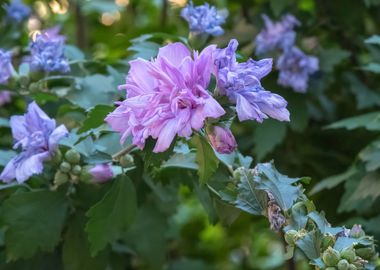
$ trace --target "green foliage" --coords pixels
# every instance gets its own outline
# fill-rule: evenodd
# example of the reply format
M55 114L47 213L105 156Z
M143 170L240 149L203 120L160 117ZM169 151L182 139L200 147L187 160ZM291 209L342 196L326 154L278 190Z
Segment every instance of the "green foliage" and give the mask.
M63 193L58 192L44 191L36 191L34 192L19 192L14 194L4 202L2 210L2 217L4 224L7 228L5 234L6 252L8 261L16 260L20 258L30 258L38 251L52 251L59 242L65 219L68 206L68 203Z
M102 200L89 209L86 215L87 215L89 219L86 225L86 230L90 244L91 254L92 256L96 255L100 251L104 249L107 245L112 243L116 240L121 237L122 233L125 232L135 219L137 206L136 197L136 192L133 184L129 178L125 176L119 176L114 182L110 190L105 195Z

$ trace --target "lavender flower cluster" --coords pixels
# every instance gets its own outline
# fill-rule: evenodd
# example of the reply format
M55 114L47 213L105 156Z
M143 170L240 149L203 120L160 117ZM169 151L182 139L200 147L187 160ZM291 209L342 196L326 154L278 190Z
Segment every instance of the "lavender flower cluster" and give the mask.
M222 35L224 32L223 28L219 25L225 24L225 20L228 15L228 11L225 9L221 10L217 10L214 6L210 6L207 2L203 5L198 6L194 6L191 1L181 12L181 16L189 23L190 32L194 35L209 34L209 35L218 36Z
M299 48L295 46L296 36L294 29L294 27L299 26L300 22L296 18L291 15L284 15L281 20L277 22L273 22L264 14L263 19L266 27L256 36L256 50L257 54L263 54L275 50L280 50L282 53L277 62L276 67L279 71L279 76L278 83L283 86L293 88L294 91L304 93L307 91L309 77L319 69L319 63L318 58L304 54Z
M5 5L6 14L9 21L13 22L20 23L27 19L30 15L31 14L31 10L27 5L23 4L21 0L13 0L9 5Z

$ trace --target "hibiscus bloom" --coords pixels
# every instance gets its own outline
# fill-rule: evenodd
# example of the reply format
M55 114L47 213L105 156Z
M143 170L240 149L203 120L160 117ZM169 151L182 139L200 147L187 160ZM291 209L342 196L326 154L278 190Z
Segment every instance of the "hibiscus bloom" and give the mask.
M214 64L213 59L214 46L207 47L199 54L195 50L192 54L187 47L181 43L173 43L161 48L156 59L149 61L138 59L130 62L131 67L125 84L119 87L127 91L127 99L119 103L119 107L105 119L114 130L121 133L122 144L130 134L133 138L133 143L142 149L148 136L158 140L153 152L161 152L167 150L176 135L187 138L191 136L193 130L199 131L204 125L206 118L218 118L226 112L215 99L211 96L207 90Z

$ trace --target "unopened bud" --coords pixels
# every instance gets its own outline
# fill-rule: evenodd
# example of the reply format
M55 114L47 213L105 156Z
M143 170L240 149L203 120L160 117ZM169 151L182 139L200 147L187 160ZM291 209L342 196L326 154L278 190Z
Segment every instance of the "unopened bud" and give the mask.
M299 202L295 203L292 207L292 212L294 212L294 213L298 212L302 215L306 215L307 213L307 209L304 203L305 202Z
M71 165L67 162L66 163L65 161L61 163L60 166L60 170L65 173L69 173L71 169Z
M129 168L134 166L134 159L132 155L128 154L127 154L123 156L122 156L119 161L121 166L124 168Z
M345 259L343 259L339 261L337 265L338 270L348 270L349 268L350 263Z
M65 158L69 163L74 164L78 164L80 161L80 155L76 150L72 149L68 151L65 154Z
M340 259L340 255L338 251L330 247L328 247L328 249L323 252L322 259L326 266L336 266Z
M218 152L222 154L227 154L231 153L236 149L237 145L236 141L230 129L226 127L214 126L210 128L209 128L207 133L208 135L209 140L214 149Z
M298 232L295 230L290 230L285 233L285 239L286 243L288 243L290 245L294 245L298 238Z
M348 270L357 270L357 268L354 264L350 264Z
M52 162L55 164L59 164L62 160L62 154L60 150L58 148L55 152L53 157L52 158Z
M361 226L362 225L354 225L350 231L349 236L355 238L359 238L365 236L365 233Z
M29 84L30 80L28 76L23 75L23 76L20 77L19 80L21 86L25 87Z
M60 171L57 171L54 176L54 184L56 185L60 185L68 181L69 180L69 176L67 174Z
M71 170L72 174L77 175L77 176L81 174L82 169L80 165L74 165Z
M364 247L366 248L362 248L356 249L356 255L357 255L363 259L368 260L372 258L376 253L374 249L371 247Z
M346 248L342 250L340 254L341 258L348 260L350 263L354 262L356 258L356 255L355 250L351 247L347 248Z
M32 92L37 92L39 90L39 86L38 83L31 83L29 86L29 91Z
M322 249L324 250L328 248L328 247L332 247L335 243L335 239L334 235L328 233L324 235L322 239Z
M338 268L334 267L330 267L332 266L325 268L325 270L336 270Z
M233 178L238 181L239 181L244 170L244 169L245 168L241 167L236 169L233 171Z

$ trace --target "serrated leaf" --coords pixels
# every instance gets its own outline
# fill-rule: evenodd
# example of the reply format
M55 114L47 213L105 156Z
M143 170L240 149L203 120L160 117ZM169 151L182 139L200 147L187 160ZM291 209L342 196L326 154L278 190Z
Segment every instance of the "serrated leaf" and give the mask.
M86 215L87 215L89 219L86 225L86 229L91 248L90 248L92 256L94 256L100 251L120 237L133 222L136 215L137 208L136 193L134 185L127 176L119 176L114 182L110 190L105 195L102 200L89 209Z
M380 168L380 141L376 140L362 150L358 155L361 160L365 163L365 167L367 171L374 171Z
M292 185L301 180L301 178L291 178L278 172L273 163L262 163L256 165L255 170L254 180L257 184L256 188L269 192L273 195L275 200L283 210L287 210L291 208L293 204L299 197L302 193L301 187Z
M345 73L344 77L349 83L350 89L352 93L356 96L357 104L357 108L360 109L370 108L371 107L380 105L380 94L370 89L355 76L354 74L350 73Z
M201 183L207 183L218 167L219 163L219 159L217 158L213 149L205 138L195 134L191 140L192 145L194 145L197 151L196 156L196 160L199 167L198 169L198 173Z
M3 209L3 217L4 223L8 228L5 234L5 238L7 258L9 261L21 258L30 258L38 251L52 251L59 242L66 215L68 205L65 195L59 192L41 191L16 193L4 202Z
M372 72L378 74L380 73L380 64L376 63L371 63L367 64L368 65L362 67L361 69L367 71Z
M90 251L87 236L84 231L85 221L84 217L77 212L72 220L70 220L68 229L66 233L64 238L64 242L62 250L62 257L65 270L82 270L86 269L97 270L102 270L106 269L107 265L107 251L101 252L97 256L93 257L90 255Z
M374 112L370 113L353 117L344 119L336 122L327 126L326 128L331 129L333 129L344 128L348 130L352 130L358 128L364 128L371 131L375 131L380 130L380 112Z
M301 250L302 250L305 255L311 260L315 260L319 258L320 256L320 249L322 237L320 233L317 231L312 231L307 233L304 237L296 241L296 246Z
M377 172L373 172L366 174L360 181L360 183L353 194L349 199L348 203L352 203L353 204L358 201L363 200L363 199L370 200L373 202L379 197L380 197L380 174Z
M319 229L323 234L328 233L334 235L344 230L344 228L340 227L331 227L331 226L326 219L324 215L324 214L313 211L308 214L308 217L315 222L315 223Z
M115 108L113 106L101 105L96 105L95 107L90 110L87 116L87 117L83 123L82 127L78 130L78 133L82 133L98 127L105 123L104 121L105 117Z
M254 132L253 139L255 146L254 151L258 160L261 160L269 153L279 144L284 140L286 133L286 125L284 122L280 122L272 119L266 119L263 123L256 127Z
M237 196L235 202L234 200L234 205L238 208L242 210L251 214L258 215L266 215L268 197L266 192L262 190L257 189L257 183L253 179L253 175L251 170L244 170L241 174L240 181L237 188Z

